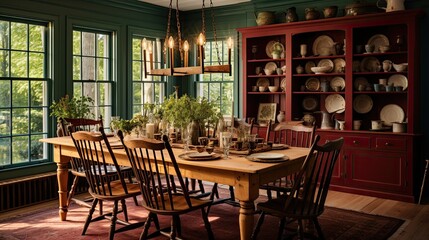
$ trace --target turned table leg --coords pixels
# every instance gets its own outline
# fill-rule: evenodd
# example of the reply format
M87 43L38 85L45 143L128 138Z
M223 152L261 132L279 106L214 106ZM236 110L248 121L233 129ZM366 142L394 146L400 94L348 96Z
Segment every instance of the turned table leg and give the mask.
M240 236L241 240L247 240L251 238L252 230L253 232L254 220L254 205L253 201L240 201L239 221L240 229Z
M57 176L59 191L58 189L59 199L59 216L61 221L65 221L66 219L68 208L67 204L68 196L68 187L67 189L68 181L68 164L66 163L57 163Z

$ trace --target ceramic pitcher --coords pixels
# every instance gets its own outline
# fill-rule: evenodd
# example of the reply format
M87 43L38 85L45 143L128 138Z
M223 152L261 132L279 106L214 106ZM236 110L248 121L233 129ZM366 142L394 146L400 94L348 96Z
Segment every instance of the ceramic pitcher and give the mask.
M404 1L406 0L378 0L377 3L377 7L381 9L384 9L386 12L395 11L405 10ZM385 2L387 3L387 7L382 7L378 4Z

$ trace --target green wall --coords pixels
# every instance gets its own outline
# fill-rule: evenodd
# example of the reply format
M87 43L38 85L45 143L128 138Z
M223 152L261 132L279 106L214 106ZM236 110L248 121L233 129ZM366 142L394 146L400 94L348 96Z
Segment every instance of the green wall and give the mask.
M131 98L127 91L131 87L131 83L125 80L130 78L131 70L127 57L131 54L130 45L130 35L139 34L163 38L165 35L167 15L167 9L133 0L0 0L0 15L27 18L35 18L53 22L54 32L54 63L52 89L51 101L71 92L71 62L69 61L71 52L71 28L75 23L96 28L111 29L117 32L118 47L117 66L117 87L118 97L116 102L118 110L115 114L127 117L131 112ZM215 7L217 33L219 37L231 36L239 39L235 28L252 26L256 25L254 13L258 11L267 10L276 12L278 21L284 21L284 12L290 7L296 7L300 20L304 20L304 9L308 7L315 7L320 11L326 6L335 5L339 7L339 16L344 7L354 1L350 0L320 1L292 0L285 1L271 0L252 0L251 2L224 7ZM429 128L428 124L423 124L429 122L429 103L429 94L425 94L429 86L429 74L427 68L429 61L429 46L425 43L429 42L429 34L427 30L429 23L427 15L422 18L421 33L421 47L414 49L421 52L421 76L422 88L421 93L422 117L422 125L424 137L424 144L428 145ZM183 17L182 28L184 32L193 35L201 30L201 10L195 10L181 13L181 17ZM240 43L238 40L234 47L236 59L235 77L237 82L236 87L236 103L239 107L242 98L240 85L242 81L240 54ZM167 94L172 92L172 86L179 85L180 93L187 92L191 94L193 90L192 77L181 79L170 79L167 88ZM29 168L0 174L0 179L25 175L55 168L54 163L46 167ZM406 9L424 9L428 14L429 4L427 0L406 1ZM209 2L206 0L206 28L210 37L211 25ZM54 125L54 119L50 119L50 125ZM429 156L429 149L424 153ZM241 115L241 110L236 114ZM216 0L212 2L216 6Z

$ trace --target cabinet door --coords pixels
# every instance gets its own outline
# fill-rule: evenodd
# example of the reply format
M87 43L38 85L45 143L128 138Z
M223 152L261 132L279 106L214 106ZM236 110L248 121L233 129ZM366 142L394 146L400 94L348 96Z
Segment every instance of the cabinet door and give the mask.
M346 157L345 159L347 171L346 172L345 181L347 186L386 192L395 192L402 193L407 189L406 176L406 155L402 153L394 152L359 150L345 150Z

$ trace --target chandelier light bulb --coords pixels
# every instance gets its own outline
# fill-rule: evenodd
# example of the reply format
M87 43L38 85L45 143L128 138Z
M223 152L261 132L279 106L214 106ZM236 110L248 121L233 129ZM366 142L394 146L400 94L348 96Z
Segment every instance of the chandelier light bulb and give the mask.
M172 49L174 48L174 40L172 36L170 36L168 42L169 48Z
M145 38L143 38L142 42L142 46L143 50L146 50L147 48L147 39Z
M233 41L231 37L229 37L227 41L227 43L228 49L232 49L233 45Z
M185 52L188 52L189 50L189 44L187 40L185 40L183 44L183 48Z
M201 47L202 46L205 44L206 40L204 35L202 34L204 33L200 33L198 37L198 43Z

